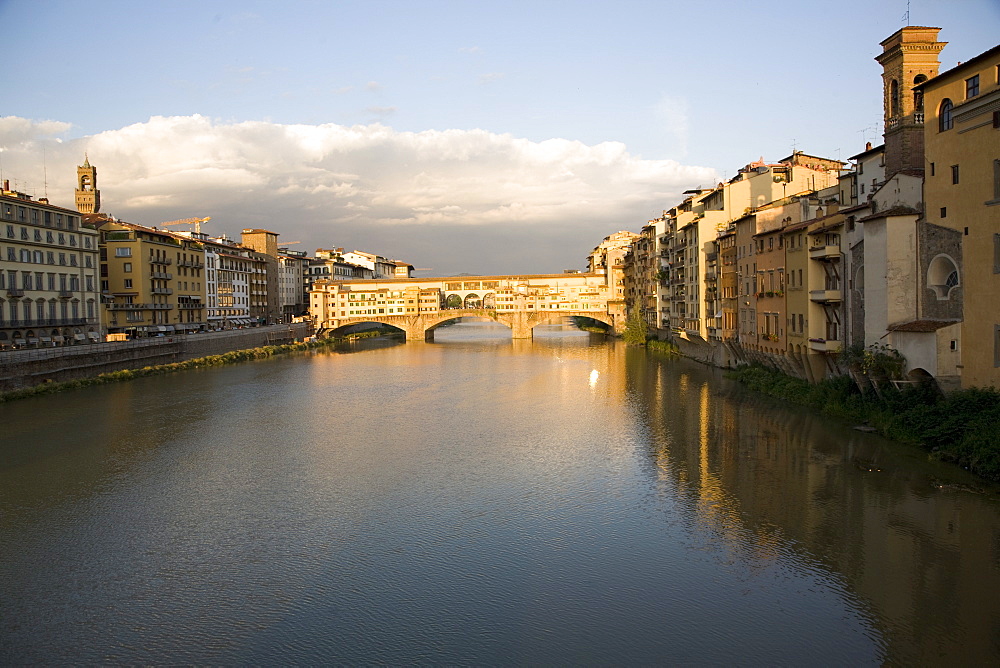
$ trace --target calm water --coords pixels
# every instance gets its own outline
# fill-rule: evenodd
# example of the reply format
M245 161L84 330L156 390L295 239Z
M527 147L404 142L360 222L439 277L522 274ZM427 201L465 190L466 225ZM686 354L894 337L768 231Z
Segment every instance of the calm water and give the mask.
M0 664L297 664L573 664L996 665L1000 657L1000 504L995 490L981 490L959 470L928 462L922 454L750 395L707 367L554 331L529 342L491 338L491 331L465 323L439 331L434 344L367 343L348 352L305 355L144 380L0 406Z

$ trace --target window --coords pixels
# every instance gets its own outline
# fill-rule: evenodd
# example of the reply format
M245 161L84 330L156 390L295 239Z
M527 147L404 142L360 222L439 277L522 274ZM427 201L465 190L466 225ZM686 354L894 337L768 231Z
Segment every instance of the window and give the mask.
M940 210L940 218L946 218L947 216L947 207L941 207Z
M993 161L993 200L987 204L996 204L1000 203L1000 159L998 159Z
M966 79L966 99L968 99L979 95L980 89L980 80L978 74Z
M930 164L930 175L933 176L935 175L935 164L936 163L932 162Z
M123 264L123 272L126 273L131 273L132 271L132 263L128 262L124 263Z
M920 90L913 90L914 99L914 109L919 112L923 110L923 92ZM917 86L927 80L926 74L918 74L914 79L914 86Z
M131 257L132 255L130 247L115 247L115 257Z
M950 99L945 98L941 103L939 113L939 131L946 131L953 128L953 118L952 114L953 110L953 105Z
M959 184L959 165L951 165L952 184Z
M124 279L124 288L127 289L132 289L133 287L133 283L132 279Z
M927 287L933 291L938 300L948 300L951 294L951 290L959 285L959 278L958 267L951 258L945 255L939 255L932 260L928 269L927 280Z
M893 118L899 116L899 85L897 80L893 79L890 85L890 117Z

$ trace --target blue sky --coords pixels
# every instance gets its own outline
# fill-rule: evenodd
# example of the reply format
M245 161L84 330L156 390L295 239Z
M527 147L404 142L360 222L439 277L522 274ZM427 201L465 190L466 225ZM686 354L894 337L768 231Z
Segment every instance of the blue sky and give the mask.
M902 26L906 0L867 2L443 2L61 2L0 0L6 59L0 70L0 143L3 175L39 197L45 189L54 203L71 206L74 171L86 150L97 167L106 212L143 224L196 215L212 215L218 231L236 236L242 227L264 226L307 249L349 246L395 256L436 274L581 269L586 253L612 231L638 228L676 202L682 190L717 180L759 157L774 161L797 149L842 160L862 150L865 140L881 141L880 41ZM910 24L941 26L943 69L995 46L1000 38L1000 0L911 0Z

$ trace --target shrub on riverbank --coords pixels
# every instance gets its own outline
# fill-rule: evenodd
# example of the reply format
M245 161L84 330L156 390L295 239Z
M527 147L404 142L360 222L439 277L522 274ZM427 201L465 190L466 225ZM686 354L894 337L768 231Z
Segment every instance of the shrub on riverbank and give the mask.
M647 341L646 345L648 349L661 354L669 356L680 356L680 350L676 345L669 341L663 340L652 339Z
M226 353L187 360L180 362L156 365L104 373L91 378L78 379L61 382L48 382L32 387L0 394L0 403L87 387L192 369L220 366L265 358L281 354L334 346L355 338L366 338L381 335L377 330L352 334L342 338L327 338L291 344L272 345L249 349L231 351Z
M1000 481L1000 392L993 389L966 389L943 395L933 387L921 386L899 390L891 387L882 391L882 395L862 395L850 377L838 377L813 384L761 366L748 366L733 371L728 375L753 389L790 403L812 407L828 415L848 421L867 424L888 438L921 446L940 458L958 463L984 478Z

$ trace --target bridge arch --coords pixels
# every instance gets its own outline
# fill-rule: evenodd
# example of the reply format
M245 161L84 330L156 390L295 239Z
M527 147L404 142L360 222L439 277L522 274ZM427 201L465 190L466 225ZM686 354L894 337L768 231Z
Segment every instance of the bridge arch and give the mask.
M340 337L345 336L372 328L363 329L359 326L367 325L386 326L391 327L401 333L409 335L407 331L400 323L390 322L378 319L372 319L359 318L346 322L342 322L340 325L325 332L329 337Z

